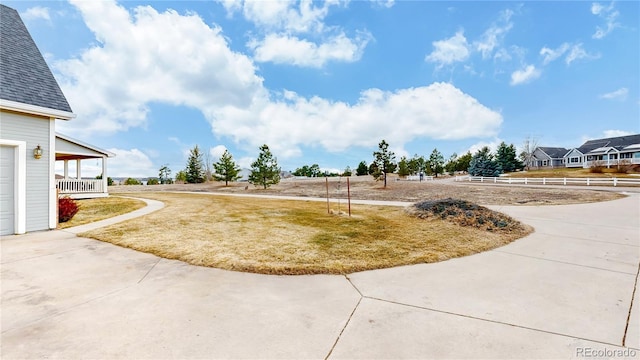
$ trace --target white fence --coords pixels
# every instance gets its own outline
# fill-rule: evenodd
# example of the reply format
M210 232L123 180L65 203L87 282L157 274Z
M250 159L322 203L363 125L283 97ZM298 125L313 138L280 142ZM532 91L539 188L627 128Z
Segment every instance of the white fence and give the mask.
M583 185L590 186L594 185L613 186L640 186L640 179L624 178L522 178L500 177L463 176L456 176L454 181L463 181L487 183L515 184L536 185Z
M101 179L81 180L71 179L56 179L57 185L56 187L59 189L60 194L69 194L92 193L104 193L104 181Z
M418 175L409 175L411 176L406 176L404 180L411 181L421 181L420 176ZM422 181L429 181L434 180L434 178L433 176L429 176L423 175L422 177ZM395 179L398 180L403 180L401 179Z

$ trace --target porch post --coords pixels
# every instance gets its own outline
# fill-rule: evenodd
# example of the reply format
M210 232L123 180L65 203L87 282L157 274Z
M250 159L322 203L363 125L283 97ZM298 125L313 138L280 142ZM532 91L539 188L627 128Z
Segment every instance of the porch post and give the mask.
M65 159L64 162L64 179L68 179L68 160Z
M107 158L108 157L104 156L102 158L102 173L103 189L103 193L107 194L108 192L108 179L106 165Z
M82 160L78 159L76 161L76 178L77 180L81 180L81 161Z

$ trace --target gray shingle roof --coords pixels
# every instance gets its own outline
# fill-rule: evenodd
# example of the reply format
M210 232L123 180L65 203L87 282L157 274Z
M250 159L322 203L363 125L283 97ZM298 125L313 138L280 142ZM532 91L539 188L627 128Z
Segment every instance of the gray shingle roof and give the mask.
M16 10L0 4L0 99L13 101L61 111L72 112L70 107L51 71Z
M545 152L550 158L555 159L563 158L564 155L568 153L569 150L565 148L559 147L539 147L539 149Z
M578 149L582 154L586 154L591 151L598 148L603 147L612 147L618 150L622 150L624 147L635 144L640 144L640 134L636 134L632 135L629 135L617 137L590 140L581 145Z

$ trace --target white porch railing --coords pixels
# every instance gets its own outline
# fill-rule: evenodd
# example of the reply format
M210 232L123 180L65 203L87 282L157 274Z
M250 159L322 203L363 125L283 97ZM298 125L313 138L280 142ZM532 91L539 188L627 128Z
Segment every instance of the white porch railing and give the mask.
M593 185L616 186L640 186L640 179L624 178L522 178L500 177L463 176L456 176L455 181L463 181L487 183L515 184L536 185L584 185L589 186Z
M584 161L582 168L589 168L595 165L615 168L619 165L623 166L628 165L640 164L640 158L633 157L635 158L616 159L594 160Z
M93 193L104 193L104 181L100 179L81 180L71 179L56 179L57 184L56 186L60 194L70 194Z

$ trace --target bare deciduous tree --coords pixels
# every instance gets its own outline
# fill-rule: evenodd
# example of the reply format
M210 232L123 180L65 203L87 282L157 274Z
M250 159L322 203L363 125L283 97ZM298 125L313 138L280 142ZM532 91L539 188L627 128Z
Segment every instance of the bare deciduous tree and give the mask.
M535 150L538 146L538 139L531 136L527 136L524 141L522 146L522 150L519 156L522 160L526 169L529 170L533 160L533 154Z

